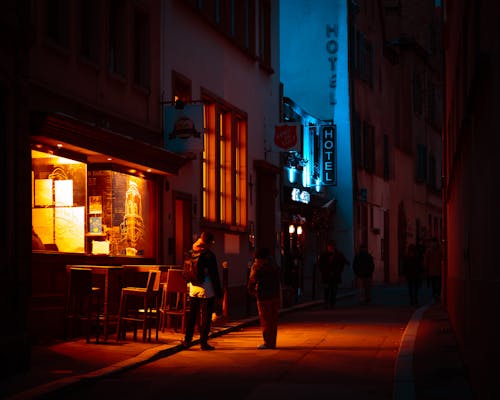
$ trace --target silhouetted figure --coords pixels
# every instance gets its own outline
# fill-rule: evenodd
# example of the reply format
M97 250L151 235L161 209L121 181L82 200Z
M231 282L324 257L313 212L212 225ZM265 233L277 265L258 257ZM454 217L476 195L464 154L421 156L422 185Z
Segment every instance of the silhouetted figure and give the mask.
M256 296L259 317L264 343L257 348L261 349L272 349L276 348L277 333L278 325L278 314L280 303L280 277L279 270L268 248L264 248L256 251L254 261L251 268L247 289L250 294Z
M355 255L352 266L356 277L356 283L358 288L359 294L359 298L360 302L371 303L371 294L372 278L375 267L373 257L368 251L366 244L361 244L358 253Z
M435 302L439 302L441 295L441 265L442 253L441 248L439 242L437 238L433 237L430 241L430 245L428 249L424 252L424 265L426 273L430 280L432 292Z
M336 248L336 242L333 240L329 240L325 251L321 253L318 262L319 267L324 288L324 299L326 308L335 308L338 286L341 282L341 276L345 265L349 263L342 252Z
M410 304L413 306L418 306L419 294L423 270L422 267L421 258L418 253L417 248L414 244L410 244L404 257L403 262L403 270L407 283L410 300Z

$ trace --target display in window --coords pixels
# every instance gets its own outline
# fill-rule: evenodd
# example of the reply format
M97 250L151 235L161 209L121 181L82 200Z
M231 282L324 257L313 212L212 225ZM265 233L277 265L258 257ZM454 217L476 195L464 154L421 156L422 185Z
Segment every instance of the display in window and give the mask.
M127 252L132 253L136 253L137 247L141 242L144 236L145 231L144 226L144 222L142 216L142 199L136 182L131 181L126 192L125 203L125 214L122 222L120 226L123 241L127 242Z
M101 233L103 232L102 217L90 217L89 220L89 227L90 233L94 234Z
M93 240L92 243L92 254L97 255L109 255L110 253L110 242L106 240L105 241L101 241Z
M86 180L86 164L63 157L32 150L32 193L33 197L32 222L33 228L38 234L43 243L46 250L81 253L85 252L85 216Z
M102 212L102 196L89 196L89 214L101 214Z
M102 213L98 215L91 215L89 206L89 218L101 217L103 240L109 241L109 254L117 256L152 256L152 230L150 213L153 208L150 203L152 199L153 183L142 178L110 170L89 171L88 187L90 204L90 198L101 195ZM91 229L90 234L94 233Z
M44 207L53 205L53 190L52 192L53 183L52 179L35 179L34 184L35 188L34 189L35 207Z
M60 207L67 206L73 206L73 180L54 180L54 197L55 205Z

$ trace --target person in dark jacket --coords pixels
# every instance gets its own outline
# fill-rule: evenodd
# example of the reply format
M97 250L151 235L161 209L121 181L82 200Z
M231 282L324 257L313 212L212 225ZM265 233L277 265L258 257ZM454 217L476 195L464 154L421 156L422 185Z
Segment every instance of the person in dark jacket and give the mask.
M403 260L403 271L407 282L410 301L411 306L418 306L418 302L419 292L423 271L421 259L416 246L413 243L408 246L407 252Z
M190 308L186 323L185 337L181 344L185 347L189 347L193 338L195 326L198 316L200 316L199 333L200 331L200 345L202 350L215 350L214 346L208 344L208 339L211 327L212 319L212 315L215 310L216 301L222 299L223 292L221 287L216 257L211 248L214 243L214 237L212 233L208 232L203 232L192 247L193 253L199 253L197 268L198 274L198 282L194 283L188 283L190 300Z
M374 262L373 257L368 251L366 244L361 244L358 252L355 256L353 262L353 270L356 276L357 286L359 290L359 296L360 302L371 303L371 294L372 278L374 270Z
M278 324L278 318L280 303L280 281L279 270L268 248L264 248L256 251L254 257L254 261L251 267L247 288L248 292L252 295L256 296L258 312L264 343L258 346L259 349L275 349L276 347Z
M320 270L322 282L324 287L324 299L326 308L335 308L338 286L341 282L342 273L345 265L349 263L342 252L336 248L336 241L332 239L328 241L326 250L319 255L318 264Z
M432 237L430 241L430 247L425 251L423 259L423 267L427 275L430 280L434 300L437 304L440 300L441 294L441 270L442 254L441 247L439 241L436 237Z

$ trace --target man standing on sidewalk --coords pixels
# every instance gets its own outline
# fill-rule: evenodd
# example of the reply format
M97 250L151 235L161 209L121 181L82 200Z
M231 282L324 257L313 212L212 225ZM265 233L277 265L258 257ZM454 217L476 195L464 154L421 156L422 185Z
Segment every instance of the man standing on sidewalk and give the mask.
M335 240L329 240L325 251L321 253L319 258L318 263L324 288L324 299L326 308L335 308L338 286L341 282L341 276L345 265L349 263L342 252L337 249Z
M213 234L209 232L203 232L198 239L192 246L192 253L198 258L197 265L197 274L196 281L189 282L190 309L187 318L185 337L181 344L185 347L189 347L192 341L196 322L199 315L200 321L199 329L201 350L214 350L215 348L208 343L208 339L210 331L212 319L212 315L215 310L216 300L221 299L223 293L220 282L216 257L211 248L215 242Z
M270 249L263 248L256 251L253 264L252 264L247 287L248 292L256 297L259 317L264 343L257 348L261 349L272 349L276 348L279 309L280 303L280 281L279 270L271 254Z

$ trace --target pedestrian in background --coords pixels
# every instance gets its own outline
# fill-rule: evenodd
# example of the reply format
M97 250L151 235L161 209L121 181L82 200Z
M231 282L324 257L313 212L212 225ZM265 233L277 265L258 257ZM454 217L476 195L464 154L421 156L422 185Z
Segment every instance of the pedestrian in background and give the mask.
M358 252L355 256L352 264L354 273L356 277L356 283L358 290L360 303L363 302L367 304L371 302L371 296L372 278L375 267L373 257L369 252L366 244L362 243L360 246Z
M410 244L407 249L407 251L403 259L403 272L405 276L407 283L410 300L410 304L413 306L418 306L419 291L423 272L422 264L420 255L418 253L417 248L414 244Z
M326 250L320 254L318 261L323 287L324 285L324 300L326 308L335 308L338 286L341 282L341 278L344 266L349 264L343 253L337 249L335 240L332 239L327 242Z
M276 349L279 310L280 304L280 279L279 270L268 248L263 248L256 251L254 257L254 261L251 267L247 288L248 292L256 297L259 317L264 343L258 346L258 349Z
M199 322L200 344L201 350L213 350L216 348L207 343L211 327L212 319L212 315L215 310L216 301L222 298L223 293L220 281L216 257L211 249L214 243L214 237L212 233L208 232L203 232L192 247L193 253L199 255L197 265L197 281L188 283L189 288L190 308L186 323L185 339L181 342L184 347L189 347L192 341L196 322L199 316L200 324Z
M428 249L424 252L424 265L426 273L430 280L432 292L434 299L436 303L440 301L441 293L441 264L442 254L439 242L437 238L433 237L430 241L430 245Z

